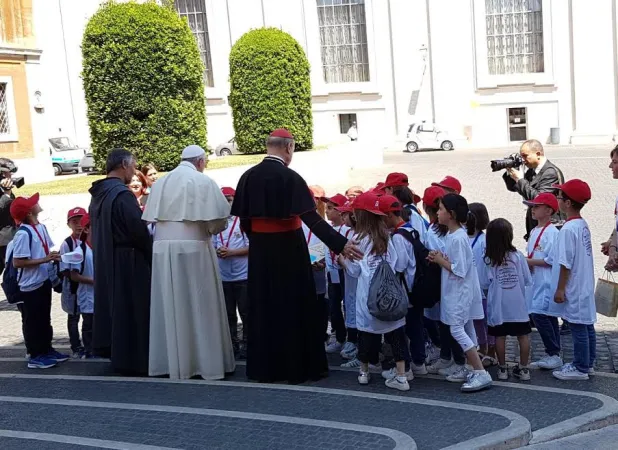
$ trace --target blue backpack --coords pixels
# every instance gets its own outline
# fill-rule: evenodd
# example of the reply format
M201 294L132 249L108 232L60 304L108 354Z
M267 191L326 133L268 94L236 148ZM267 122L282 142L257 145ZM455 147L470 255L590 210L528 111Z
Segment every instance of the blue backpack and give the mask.
M13 250L10 251L7 262L2 278L1 286L9 304L13 304L20 303L22 301L22 293L19 287L19 282L21 279L23 271L14 267L13 262ZM17 231L23 230L28 234L29 240L29 247L32 248L32 233L27 227L21 226Z

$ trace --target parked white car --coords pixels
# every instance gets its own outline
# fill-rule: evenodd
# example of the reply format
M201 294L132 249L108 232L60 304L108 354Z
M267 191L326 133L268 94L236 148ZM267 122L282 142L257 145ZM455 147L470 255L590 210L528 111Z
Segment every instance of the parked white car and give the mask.
M87 149L79 147L72 143L68 137L55 137L48 139L49 145L49 152L54 170L55 175L60 175L64 173L73 172L77 173L79 170L79 164L81 160L87 152Z
M406 147L405 152L413 153L419 150L434 149L441 149L445 151L450 151L454 150L454 145L447 132L439 129L433 124L425 122L411 124L406 135Z

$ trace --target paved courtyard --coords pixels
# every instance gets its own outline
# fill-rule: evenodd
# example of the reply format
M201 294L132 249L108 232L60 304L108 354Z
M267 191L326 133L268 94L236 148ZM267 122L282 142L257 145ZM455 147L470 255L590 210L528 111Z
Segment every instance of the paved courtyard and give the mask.
M108 361L70 361L49 371L34 372L25 368L19 313L3 300L0 303L0 402L5 404L0 410L0 447L7 449L66 449L93 448L143 449L162 448L231 449L358 449L516 448L532 442L545 449L543 442L618 423L618 332L617 319L599 317L597 376L587 382L558 383L549 373L534 371L532 382L496 382L492 389L472 396L459 393L459 386L428 376L413 380L410 392L403 393L386 389L378 373L367 387L357 385L355 373L339 368L339 357L330 357L331 373L327 379L298 386L247 383L243 362L239 362L236 372L224 382L187 381L175 382L165 379L120 378L111 373ZM517 195L507 192L499 175L489 171L489 160L507 155L505 149L407 154L387 151L381 167L357 170L327 179L317 166L315 181L303 170L309 184L320 183L330 195L355 183L369 188L391 171L406 172L417 193L449 173L461 179L466 199L485 203L492 218L504 217L514 224L518 248L523 249L525 209ZM617 191L608 168L609 148L558 148L548 149L548 157L562 169L567 179L578 177L591 183L593 198L582 212L592 230L597 275L601 276L604 259L598 250L613 226L614 201ZM44 220L58 244L66 233L65 214L71 206L88 204L88 195L43 198ZM52 311L55 342L61 348L67 346L66 319L56 298ZM237 172L212 173L219 183L232 184ZM533 352L536 357L543 352L539 337L533 336ZM564 338L565 358L571 359L572 345L568 336ZM512 341L509 346L509 358L514 362L517 349Z

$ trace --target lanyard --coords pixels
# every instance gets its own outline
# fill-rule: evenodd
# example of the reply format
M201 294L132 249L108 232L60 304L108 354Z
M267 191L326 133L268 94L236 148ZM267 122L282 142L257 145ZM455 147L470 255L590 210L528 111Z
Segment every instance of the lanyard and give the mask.
M398 229L406 224L403 220L402 222L401 222L397 225L395 227L393 231L396 232Z
M547 227L551 224L550 223L549 221L542 229L538 236L532 249L528 256L529 260L530 259L533 257L534 253L538 246L540 242L542 236Z
M92 250L92 244L91 246L90 242L86 241L86 245Z
M430 224L429 223L420 213L418 209L415 205L411 204L409 205L407 205L410 209L414 211L421 219L425 227L425 229L428 229Z
M238 220L238 215L234 220L232 226L228 235L227 243L224 243L223 232L220 233L220 238L222 246L223 245L227 248L229 248L229 244Z
M580 216L574 216L576 217L572 217L566 220L565 223L573 220L582 219L582 217Z
M471 247L474 248L475 245L480 237L483 233L484 232L480 232L475 238L472 243Z
M49 253L49 247L47 241L44 239L42 237L36 225L32 227L33 228L42 244L46 255L46 257Z
M310 242L312 237L312 232L310 229L307 236L307 244L308 246Z

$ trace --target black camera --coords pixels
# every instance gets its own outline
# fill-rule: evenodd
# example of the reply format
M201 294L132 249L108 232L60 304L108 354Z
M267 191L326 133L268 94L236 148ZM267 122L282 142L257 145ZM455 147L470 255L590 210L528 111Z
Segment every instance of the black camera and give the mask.
M505 169L517 168L523 165L524 163L523 159L520 154L514 153L504 158L496 160L492 160L490 163L491 168L493 172L499 171Z
M18 168L11 159L7 158L0 157L0 172L5 173L9 173L13 174L17 172ZM13 187L17 188L21 188L25 183L24 177L13 177L11 178L13 185Z

